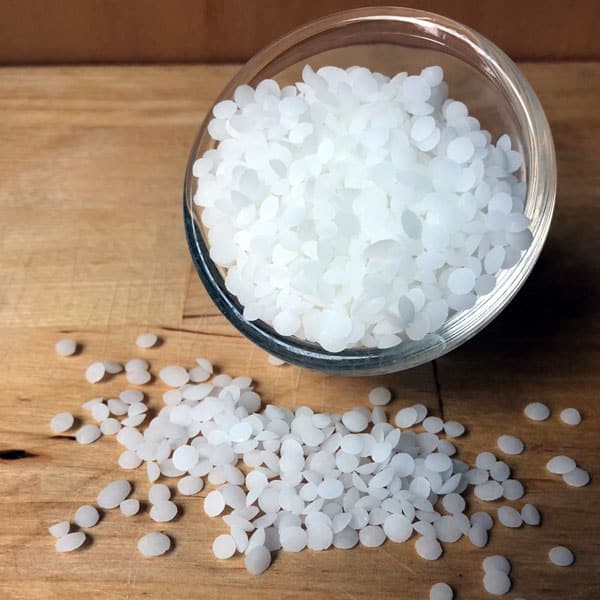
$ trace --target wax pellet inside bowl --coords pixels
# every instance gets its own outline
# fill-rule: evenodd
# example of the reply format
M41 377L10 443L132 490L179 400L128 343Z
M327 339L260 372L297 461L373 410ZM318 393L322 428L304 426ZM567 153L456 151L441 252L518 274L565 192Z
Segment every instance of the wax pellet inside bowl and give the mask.
M254 89L246 85L216 105L207 131L218 144L195 162L193 170L198 186L193 200L201 209L202 224L206 227L211 259L225 271L225 285L244 307L244 318L269 323L279 335L315 343L330 352L362 347L386 349L407 340L417 341L440 328L452 314L472 308L478 298L492 292L499 271L514 266L532 239L524 209L525 183L516 176L523 160L506 134L493 143L492 137L469 112L468 99L452 100L440 66L429 66L417 74L399 73L391 78L362 67L322 67L316 72L307 64L298 83L281 88L274 80L262 80Z

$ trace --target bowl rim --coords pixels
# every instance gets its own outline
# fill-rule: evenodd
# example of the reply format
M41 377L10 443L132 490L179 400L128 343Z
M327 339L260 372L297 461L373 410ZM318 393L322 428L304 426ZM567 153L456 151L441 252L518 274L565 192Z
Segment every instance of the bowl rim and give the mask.
M500 48L471 28L444 16L422 10L388 6L361 8L338 12L307 23L281 36L254 55L225 86L207 113L195 137L186 166L183 193L184 226L191 256L197 272L208 294L221 312L239 332L263 349L289 363L323 372L352 375L382 374L411 368L438 358L466 342L492 322L507 306L523 285L538 259L548 234L555 203L557 180L555 150L549 125L537 95L518 67ZM456 313L435 333L418 342L407 341L388 349L356 348L332 354L314 343L278 335L269 324L262 321L247 321L243 316L243 306L225 287L222 275L209 257L209 249L196 222L193 207L193 177L192 168L212 114L212 106L229 97L236 86L255 77L278 56L309 37L355 23L380 20L405 23L438 30L458 39L479 56L506 86L527 125L526 135L531 153L527 182L527 197L540 197L544 199L543 211L530 247L523 253L517 265L503 272L506 285L499 290L499 281L492 293L485 297L492 308L477 319L465 319L469 315L474 315L480 301L473 308ZM451 323L459 327L448 340L442 335Z

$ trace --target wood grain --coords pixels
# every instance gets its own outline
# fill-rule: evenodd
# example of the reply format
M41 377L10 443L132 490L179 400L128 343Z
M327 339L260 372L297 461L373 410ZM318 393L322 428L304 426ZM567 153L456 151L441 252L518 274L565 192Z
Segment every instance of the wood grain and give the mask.
M236 61L246 60L258 50L293 28L334 12L377 4L368 0L322 0L318 2L300 0L128 0L4 0L0 4L0 64L86 63ZM471 26L492 40L515 59L600 59L600 38L597 34L598 3L593 0L402 0L386 3L440 13Z
M322 599L426 598L430 584L445 580L459 590L459 600L482 599L480 560L488 554L505 553L513 560L515 585L510 598L594 600L600 597L598 447L600 420L598 359L600 349L599 254L600 159L598 154L600 63L523 64L547 111L556 138L560 178L557 213L546 250L528 283L501 317L476 338L437 363L437 379L432 364L378 380L395 390L390 414L408 403L425 402L435 414L465 422L470 434L456 442L461 456L472 461L477 452L494 448L497 435L517 432L527 444L526 454L507 460L529 491L526 499L541 506L543 527L514 530L496 527L484 552L463 541L447 547L442 561L427 563L417 558L412 543L369 549L279 555L270 571L256 579L245 574L241 558L217 563L209 546L224 525L203 515L201 497L175 499L184 514L164 528L176 540L175 549L161 560L143 560L134 549L138 536L160 528L143 514L127 520L111 511L93 531L90 546L72 555L56 555L46 526L69 517L80 504L93 501L102 485L122 475L115 463L119 451L114 439L105 438L88 447L77 446L70 435L51 436L47 423L54 413L68 409L83 417L80 403L98 394L112 396L126 386L121 375L94 387L83 381L83 370L96 356L123 360L140 355L149 358L154 372L173 361L191 364L195 356L209 355L224 372L253 374L265 401L339 411L363 403L374 380L334 378L289 367L268 367L265 355L237 334L212 305L193 272L184 239L181 214L182 175L188 149L202 116L235 67L4 68L0 81L0 282L0 598L13 600L90 598L177 598ZM595 477L585 489L568 488L545 471L545 460L562 452L572 456ZM546 559L547 549L559 543L573 547L578 560L570 570L551 566ZM548 401L555 413L547 423L530 423L522 415L523 405L532 400ZM64 360L53 353L53 342L68 334L82 343L81 354ZM134 346L135 335L146 328L162 334L164 345L142 352ZM585 419L578 428L568 428L557 419L560 407L580 407ZM136 484L136 496L144 500L148 488L143 471L124 474ZM150 406L159 408L162 385L148 387ZM471 510L483 506L471 497Z

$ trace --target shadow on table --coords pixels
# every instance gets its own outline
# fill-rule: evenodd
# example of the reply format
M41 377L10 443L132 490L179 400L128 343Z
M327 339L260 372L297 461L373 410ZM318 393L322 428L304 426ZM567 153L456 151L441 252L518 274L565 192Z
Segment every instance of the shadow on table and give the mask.
M496 379L543 371L549 375L589 370L594 359L593 349L600 315L600 285L592 263L598 257L584 254L582 244L571 244L565 239L556 239L551 237L530 277L508 307L485 329L464 345L438 361L442 369L464 367L486 371ZM476 378L481 380L481 371Z

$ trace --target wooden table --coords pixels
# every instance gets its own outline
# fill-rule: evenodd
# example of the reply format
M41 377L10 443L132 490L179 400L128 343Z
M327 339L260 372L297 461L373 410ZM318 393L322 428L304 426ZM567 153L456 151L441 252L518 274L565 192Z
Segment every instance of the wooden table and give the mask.
M52 415L66 409L84 417L81 402L99 394L109 397L125 387L122 377L94 387L83 380L83 369L96 357L124 360L136 356L148 357L154 370L177 360L190 365L197 356L207 355L225 372L253 374L266 402L340 411L364 402L375 380L335 378L292 368L267 366L265 354L240 337L212 305L193 271L182 228L181 195L184 164L197 126L219 89L237 68L233 66L44 68L2 69L0 79L0 568L1 599L137 598L270 599L427 599L430 584L445 580L459 590L459 599L483 598L481 560L489 554L506 553L513 560L514 587L509 598L594 600L600 597L600 486L595 478L587 488L570 489L543 468L550 456L566 453L598 477L600 420L599 388L600 315L598 257L600 250L600 155L598 151L600 63L536 64L522 66L541 99L553 127L559 160L559 189L556 216L546 249L530 280L504 314L477 338L436 363L378 380L396 392L389 412L409 403L424 402L434 413L465 422L470 434L457 442L462 457L471 462L481 450L493 449L498 434L517 433L527 442L526 454L507 460L527 489L527 499L543 511L543 527L510 530L497 525L486 550L476 550L466 539L447 547L442 561L430 563L417 558L412 543L318 553L281 554L263 577L248 577L240 558L218 563L210 553L211 540L225 528L203 514L201 498L176 498L183 515L163 528L176 540L174 551L161 559L143 559L134 548L141 533L159 529L144 513L128 520L113 511L104 515L87 548L69 555L55 554L47 525L70 516L80 504L94 501L100 486L122 475L115 463L120 449L107 437L88 447L78 446L71 435L52 436L47 424ZM548 563L547 550L558 543L572 547L578 558L573 568L561 569ZM555 413L547 423L528 422L521 410L532 399L546 401ZM68 335L84 345L81 354L64 360L53 353L53 342ZM147 329L160 333L166 341L157 349L142 352L133 345L136 334ZM558 420L559 408L577 406L585 418L578 428L568 428ZM136 485L135 495L144 499L148 488L143 470L126 474ZM159 406L162 386L150 388L150 404Z

